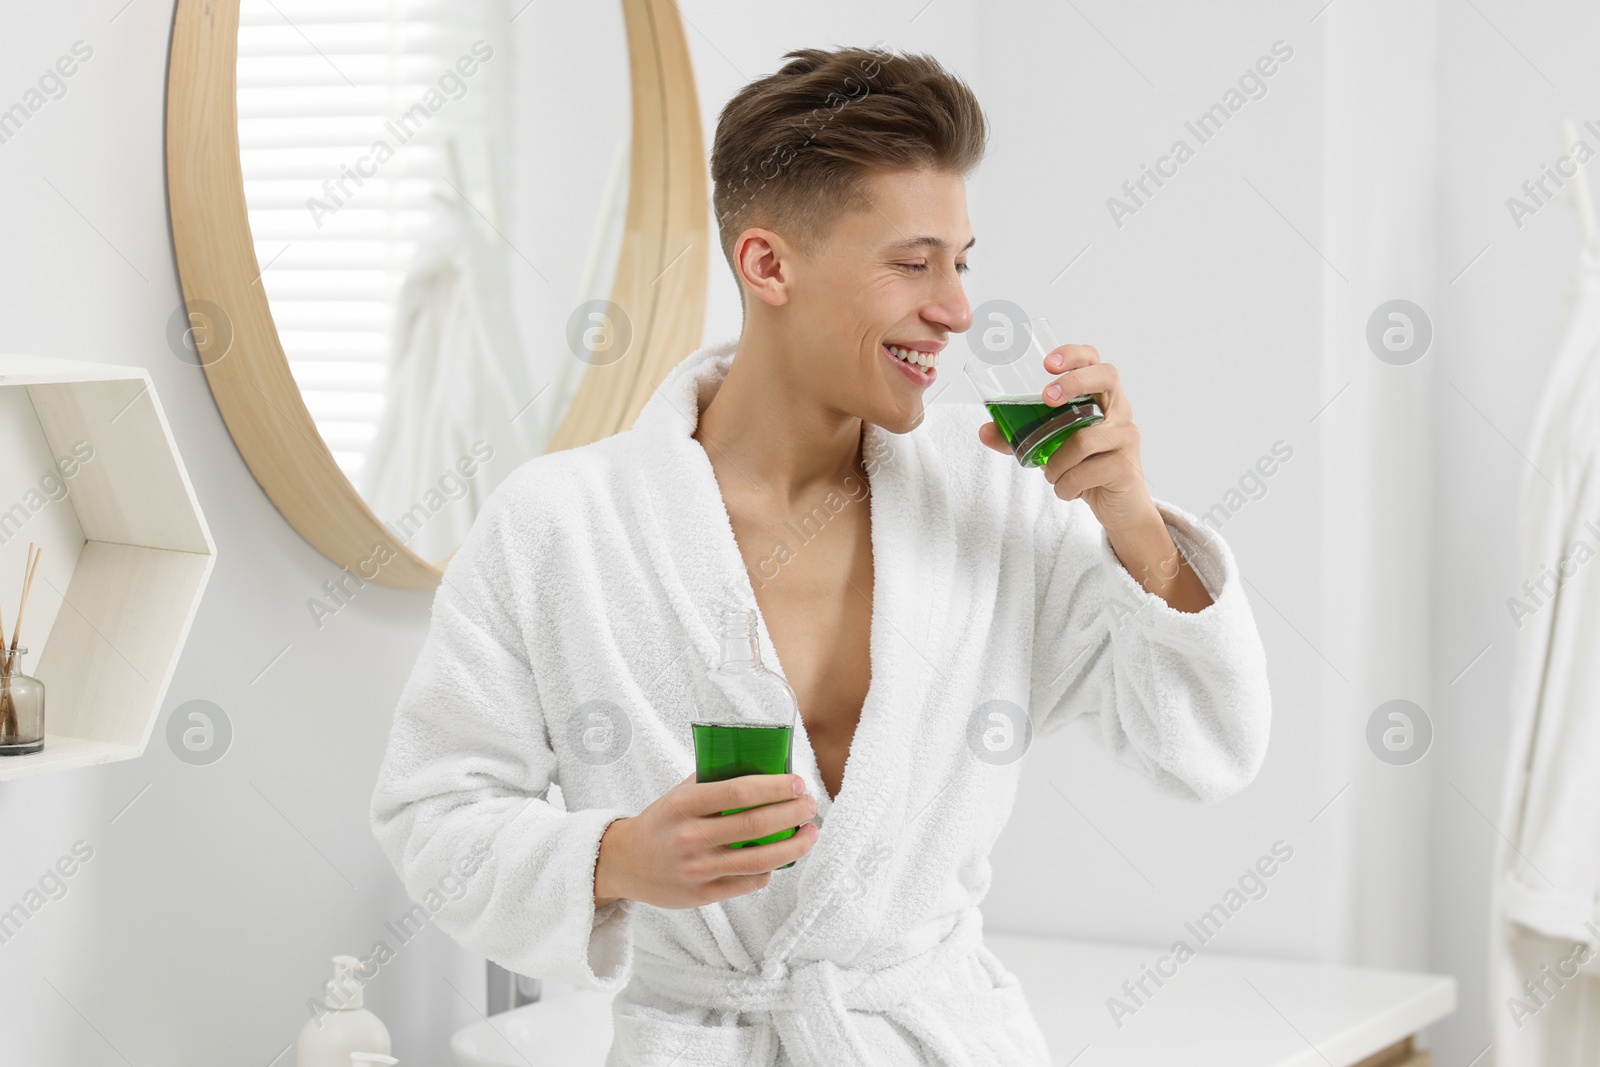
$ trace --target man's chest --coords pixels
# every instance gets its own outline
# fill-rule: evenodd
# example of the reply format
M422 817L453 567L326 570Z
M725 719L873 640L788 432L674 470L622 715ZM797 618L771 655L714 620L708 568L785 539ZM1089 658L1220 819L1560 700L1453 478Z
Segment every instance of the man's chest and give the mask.
M730 516L759 607L786 678L795 691L826 788L834 796L842 783L843 769L871 680L870 647L873 586L873 568L867 500L853 501L821 523L799 524L752 515Z

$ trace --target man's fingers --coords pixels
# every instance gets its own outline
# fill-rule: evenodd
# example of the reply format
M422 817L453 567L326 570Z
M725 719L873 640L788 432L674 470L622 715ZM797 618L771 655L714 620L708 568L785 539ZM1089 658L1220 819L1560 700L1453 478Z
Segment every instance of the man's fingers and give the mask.
M758 839L780 831L798 826L812 818L815 813L803 797L784 802L760 806L724 815L711 815L698 820L698 824L705 839L713 845L720 846Z
M1011 446L1005 440L998 427L992 422L982 424L979 428L980 441L990 448L1003 453L1012 454Z
M739 879L771 871L803 856L810 850L820 831L814 822L798 824L795 834L785 839L760 845L724 850L721 858L729 873L723 877Z
M1110 408L1120 390L1119 374L1112 364L1096 363L1069 370L1057 378L1055 383L1061 391L1060 400L1053 401L1046 395L1046 403L1059 404L1079 395L1089 394L1106 398L1101 404L1103 412L1109 417L1112 413Z
M791 800L797 796L792 783L804 781L796 775L783 773L746 775L710 783L700 783L687 791L687 800L681 805L686 814L698 816L715 815L725 811Z
M1121 465L1127 461L1118 453L1112 452L1092 456L1066 471L1053 481L1056 496L1064 500L1078 499L1085 490L1114 483L1126 475Z
M1054 373L1061 373L1075 368L1100 362L1100 357L1095 347L1085 344L1068 344L1058 346L1046 355L1046 368Z
M1139 431L1136 425L1131 423L1114 424L1102 422L1078 430L1052 454L1044 469L1047 479L1053 483L1067 471L1091 456L1121 450L1138 444Z

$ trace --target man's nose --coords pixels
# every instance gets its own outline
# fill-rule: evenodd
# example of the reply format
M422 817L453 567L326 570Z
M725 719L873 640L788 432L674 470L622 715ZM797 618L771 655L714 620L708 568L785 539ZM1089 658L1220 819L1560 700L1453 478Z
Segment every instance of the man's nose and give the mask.
M972 307L966 293L959 274L950 270L945 276L938 302L928 310L928 317L946 327L950 332L963 333L971 327L973 316Z

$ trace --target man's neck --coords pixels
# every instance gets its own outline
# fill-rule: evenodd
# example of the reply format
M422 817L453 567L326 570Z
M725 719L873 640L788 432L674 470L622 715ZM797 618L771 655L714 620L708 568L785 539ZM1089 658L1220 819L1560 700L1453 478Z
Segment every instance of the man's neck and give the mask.
M826 406L818 397L805 357L772 342L752 337L748 330L740 338L728 374L700 414L693 436L702 444L716 467L728 467L745 488L757 491L778 507L814 499L819 488L837 484L849 474L858 474L861 455L862 419Z

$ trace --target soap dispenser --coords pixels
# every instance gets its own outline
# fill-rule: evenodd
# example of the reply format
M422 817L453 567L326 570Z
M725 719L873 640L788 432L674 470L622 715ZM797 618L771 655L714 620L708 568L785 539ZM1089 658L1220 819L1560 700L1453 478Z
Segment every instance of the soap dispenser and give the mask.
M358 972L361 961L352 955L333 956L334 977L324 985L326 1012L309 1020L300 1032L297 1045L297 1067L351 1067L353 1053L377 1053L387 1056L391 1051L390 1035L382 1022L363 1007L363 991Z

